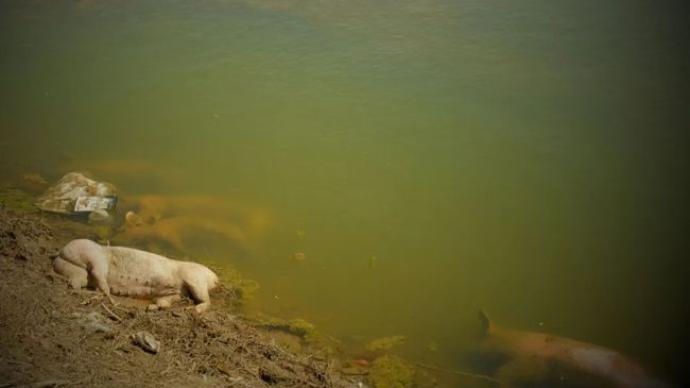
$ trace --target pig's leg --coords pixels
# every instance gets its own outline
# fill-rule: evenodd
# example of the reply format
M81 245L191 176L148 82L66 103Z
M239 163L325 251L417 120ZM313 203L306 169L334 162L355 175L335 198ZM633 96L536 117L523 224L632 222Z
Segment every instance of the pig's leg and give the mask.
M154 299L154 304L160 308L167 308L171 307L172 303L176 302L180 300L181 300L181 296L178 294L173 294L175 295L170 295L157 298Z
M195 282L186 283L186 286L189 291L192 298L197 304L195 307L196 313L202 313L207 310L210 306L210 298L209 294L208 289L205 282L199 281L193 281Z
M104 248L98 244L92 241L83 239L74 240L67 244L61 251L59 257L72 264L79 267L85 268L95 281L98 288L107 296L111 303L115 304L110 294L110 289L107 282L108 266L108 261L107 254ZM63 265L60 261L58 265Z
M110 294L110 288L107 281L108 269L108 261L105 253L103 249L102 249L97 252L93 252L89 257L88 264L89 270L91 274L96 282L97 286L106 296L113 305L117 305Z
M88 282L88 275L87 271L83 268L69 262L59 256L54 259L53 264L53 268L55 272L64 276L68 278L69 285L73 288L80 289L87 286Z

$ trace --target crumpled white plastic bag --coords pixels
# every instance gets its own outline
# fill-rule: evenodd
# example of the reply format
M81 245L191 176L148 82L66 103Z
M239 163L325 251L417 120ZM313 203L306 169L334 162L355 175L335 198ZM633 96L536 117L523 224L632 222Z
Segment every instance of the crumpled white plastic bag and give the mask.
M44 211L65 214L70 214L87 213L98 210L103 210L108 211L115 207L117 200L117 192L115 186L106 182L99 182L89 178L78 172L70 172L61 178L55 185L51 187L37 200L36 204L38 208Z

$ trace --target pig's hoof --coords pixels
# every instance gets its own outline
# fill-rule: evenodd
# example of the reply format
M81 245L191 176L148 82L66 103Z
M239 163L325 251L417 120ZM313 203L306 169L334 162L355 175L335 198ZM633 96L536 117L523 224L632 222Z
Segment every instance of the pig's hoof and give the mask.
M209 306L208 304L204 303L194 306L194 308L197 314L201 314L208 310Z

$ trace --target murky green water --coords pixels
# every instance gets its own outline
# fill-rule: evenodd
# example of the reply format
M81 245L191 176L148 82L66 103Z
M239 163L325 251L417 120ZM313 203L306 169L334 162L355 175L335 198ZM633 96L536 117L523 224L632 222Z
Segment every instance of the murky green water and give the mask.
M274 314L305 318L354 347L374 337L400 334L408 337L403 353L416 360L459 369L476 327L476 308L483 307L504 325L556 333L623 350L660 372L683 380L687 319L688 221L686 158L688 113L686 30L675 5L636 1L487 1L413 0L391 1L252 0L242 1L4 1L0 6L0 146L3 178L34 170L53 180L68 169L87 169L116 184L124 195L211 196L256 209L264 227L246 251L202 238L189 242L192 255L225 260L262 284L258 304ZM180 212L209 215L189 205ZM306 260L293 259L300 251Z

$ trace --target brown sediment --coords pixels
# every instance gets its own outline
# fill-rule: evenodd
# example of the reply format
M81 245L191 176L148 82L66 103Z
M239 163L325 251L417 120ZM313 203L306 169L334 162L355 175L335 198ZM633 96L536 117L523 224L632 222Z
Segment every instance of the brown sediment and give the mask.
M242 252L250 252L264 236L272 223L270 213L264 209L234 202L222 197L202 195L175 195L171 196L153 195L131 196L122 202L120 207L126 210L124 227L113 239L122 243L142 244L142 242L163 244L176 251L186 253L190 252L188 238L196 236L214 236L219 237Z
M184 237L196 234L212 234L217 235L229 242L233 243L244 249L246 245L246 239L242 230L236 225L232 223L200 217L188 216L179 216L175 217L162 219L150 224L143 224L139 226L128 227L114 238L128 242L153 241L160 241L168 243L170 247L180 252L188 252L189 248Z
M108 305L98 292L68 289L65 280L52 271L50 255L66 242L68 236L56 235L40 216L0 211L0 383L20 386L45 382L77 387L88 386L168 386L293 387L356 387L360 377L346 377L337 372L338 360L329 353L293 334L260 329L237 315L232 289L223 287L214 297L214 307L204 315L198 315L183 302L168 310L147 311L141 304L122 298L116 306ZM160 351L154 355L145 352L132 343L132 337L139 332L151 333L160 344Z

